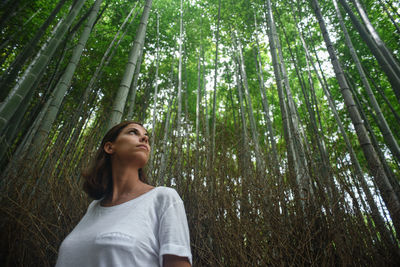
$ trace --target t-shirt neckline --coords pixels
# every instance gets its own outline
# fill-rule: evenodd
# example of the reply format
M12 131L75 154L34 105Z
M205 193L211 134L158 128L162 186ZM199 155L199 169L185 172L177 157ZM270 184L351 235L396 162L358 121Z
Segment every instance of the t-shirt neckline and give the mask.
M160 187L155 187L148 191L132 199L127 201L120 204L115 205L111 206L103 206L100 204L103 199L104 198L99 199L97 205L98 203L98 208L102 209L103 210L111 210L120 208L136 202L152 194L152 192L161 187L159 186Z

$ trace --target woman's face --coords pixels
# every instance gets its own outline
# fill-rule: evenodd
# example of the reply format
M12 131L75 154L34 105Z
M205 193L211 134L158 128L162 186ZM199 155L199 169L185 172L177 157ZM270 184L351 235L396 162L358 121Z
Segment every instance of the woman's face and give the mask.
M139 168L141 168L145 166L149 158L150 150L149 139L147 131L142 126L138 124L132 123L123 128L114 142L108 142L104 145L104 149L107 153L112 155L113 160L117 160L124 164L135 165Z

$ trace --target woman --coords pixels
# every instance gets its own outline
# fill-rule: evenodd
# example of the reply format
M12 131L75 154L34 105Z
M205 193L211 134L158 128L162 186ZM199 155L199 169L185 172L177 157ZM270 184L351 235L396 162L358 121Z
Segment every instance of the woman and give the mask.
M103 139L94 163L87 173L84 173L84 191L91 197L95 199L89 206L87 212L75 228L61 244L56 267L70 267L135 266L142 267L159 266L190 267L192 262L189 234L186 216L182 200L174 189L165 187L154 187L147 184L144 176L143 169L149 158L150 151L149 138L146 130L139 122L125 121L111 128Z

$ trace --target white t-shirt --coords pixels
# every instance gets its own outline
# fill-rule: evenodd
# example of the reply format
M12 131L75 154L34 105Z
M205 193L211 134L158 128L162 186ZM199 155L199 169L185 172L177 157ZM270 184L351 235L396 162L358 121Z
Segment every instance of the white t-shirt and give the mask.
M182 257L187 257L192 265L192 259L188 226L183 203L179 195L174 189L165 187L157 187L134 199L112 207L104 207L100 205L100 200L95 200L90 204L86 213L74 230L65 238L60 247L56 267L85 267L134 266L141 267L162 266L163 255L170 254Z

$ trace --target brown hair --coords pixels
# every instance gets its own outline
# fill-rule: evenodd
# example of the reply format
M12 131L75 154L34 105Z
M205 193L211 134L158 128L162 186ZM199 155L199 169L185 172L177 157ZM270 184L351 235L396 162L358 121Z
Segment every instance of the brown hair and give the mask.
M120 133L124 128L130 124L137 124L143 126L141 123L133 121L123 121L110 129L105 135L98 149L94 160L88 169L83 171L82 175L84 179L83 189L88 195L90 197L94 199L99 199L103 197L112 190L112 172L111 157L104 149L104 145L108 142L114 142L117 138ZM145 173L142 168L139 171L139 178L142 182L147 183L147 179Z

